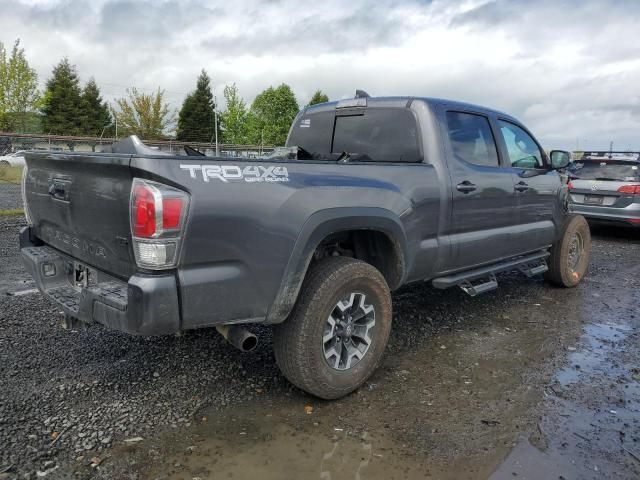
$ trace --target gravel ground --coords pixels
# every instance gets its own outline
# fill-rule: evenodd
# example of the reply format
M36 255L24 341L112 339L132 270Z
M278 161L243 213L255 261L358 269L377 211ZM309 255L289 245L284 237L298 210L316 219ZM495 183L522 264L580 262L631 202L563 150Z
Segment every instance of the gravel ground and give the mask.
M280 376L265 342L255 355L245 355L226 344L215 330L194 331L180 337L138 338L94 326L85 330L68 332L59 327L60 312L38 293L22 296L0 295L0 383L2 390L0 405L0 470L12 464L22 474L44 469L50 459L70 461L87 452L97 453L111 446L114 440L146 435L160 426L169 428L189 424L194 413L204 405L223 406L253 398L256 388L289 389L289 385ZM16 233L21 223L20 219L0 218L1 269L3 273L20 271Z
M20 185L0 181L0 210L7 210L20 209L22 208L21 189Z
M95 326L79 331L65 331L59 327L60 312L38 293L17 296L0 293L0 471L0 478L37 478L39 472L49 478L89 478L102 469L89 467L93 460L122 456L98 474L103 478L138 478L145 475L136 472L157 457L129 457L125 439L154 438L168 451L186 435L203 415L211 417L222 411L229 417L238 409L252 408L251 415L265 415L263 408L288 409L287 401L313 401L289 385L279 373L272 357L270 329L257 327L261 342L253 354L243 354L224 342L214 330L191 331L179 337L137 338ZM544 325L539 332L522 330L520 342L509 336L515 332L506 313L514 303L520 313L536 309L537 302L547 303L541 316L561 318L566 305L576 311L582 295L591 295L594 283L586 282L566 301L564 291L546 288L540 280L523 280L518 275L501 278L502 289L492 295L469 298L456 289L438 293L419 285L406 288L394 295L395 323L385 365L364 390L364 400L380 410L381 429L396 429L425 451L446 447L459 453L458 444L470 443L480 451L488 445L510 445L512 433L495 424L480 424L475 418L472 434L467 442L467 417L450 421L451 437L441 443L431 427L401 410L406 398L415 399L415 408L438 407L439 398L443 426L455 408L447 396L424 397L425 387L446 389L460 380L456 352L465 347L464 354L492 363L486 374L497 390L495 399L480 391L480 397L467 400L488 413L504 410L504 396L516 408L510 420L516 427L532 423L536 399L518 401L527 396L528 387L545 383L543 372L561 365L554 360L566 340L580 336L581 312L573 312L569 322ZM16 217L0 217L0 269L5 291L13 292L31 287L18 260L17 231L24 220ZM615 276L617 265L629 266L629 251L637 258L638 242L634 239L627 241L624 233L621 239L596 238L591 274ZM441 353L455 363L414 373L415 365L435 365ZM517 366L525 370L504 371L504 380L496 380L496 371ZM538 356L547 363L529 365L527 359ZM260 404L266 395L277 407ZM377 391L376 382L387 384L387 390ZM525 358L516 365L509 365L510 358ZM536 339L537 334L546 335L541 347ZM487 437L486 428L494 428L494 437ZM344 408L328 402L327 410ZM400 418L405 416L408 423L397 427ZM491 358L497 350L505 357ZM627 268L624 275L638 275ZM497 333L492 330L500 317ZM460 393L449 391L455 399Z

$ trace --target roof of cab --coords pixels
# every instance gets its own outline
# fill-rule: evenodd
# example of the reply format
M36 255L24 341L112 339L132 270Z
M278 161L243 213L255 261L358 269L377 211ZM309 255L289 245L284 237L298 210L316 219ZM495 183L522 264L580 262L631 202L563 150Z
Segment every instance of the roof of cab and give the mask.
M407 107L414 101L421 101L433 106L438 105L444 105L455 109L466 110L495 114L515 120L513 116L497 110L486 107L464 102L430 97L396 96L388 97L366 97L366 107L391 108L403 108ZM340 100L308 106L302 110L306 113L316 113L335 110L339 103L345 100ZM362 106L353 105L349 108L362 108ZM363 98L357 98L353 100L363 100Z

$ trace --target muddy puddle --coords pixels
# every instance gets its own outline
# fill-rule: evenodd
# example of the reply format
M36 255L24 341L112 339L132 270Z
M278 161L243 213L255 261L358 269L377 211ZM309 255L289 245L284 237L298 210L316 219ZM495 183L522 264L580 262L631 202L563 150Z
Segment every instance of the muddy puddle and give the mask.
M122 453L139 457L143 479L237 478L284 479L315 478L326 480L351 479L468 479L488 478L512 451L518 450L520 437L535 451L546 446L547 439L540 428L540 405L546 401L546 388L562 361L567 344L574 344L582 330L579 308L569 309L567 314L555 314L561 304L554 292L535 285L536 291L526 300L508 291L489 300L469 299L460 292L448 292L444 298L453 302L440 307L462 311L471 306L473 312L459 318L435 335L417 339L395 338L381 368L362 389L346 398L335 402L322 402L292 389L288 395L259 394L258 400L235 408L201 410L188 430L167 436L155 444L129 448ZM423 290L417 299L418 291L404 293L396 305L398 314L396 326L402 332L402 322L417 322L425 319L411 317L403 302L430 301L431 290ZM576 289L568 302L573 305L582 301L583 293Z
M555 373L552 382L547 386L538 426L546 441L546 449L534 448L524 436L520 438L518 444L492 476L493 480L517 477L523 479L554 478L568 480L605 478L618 479L640 479L640 337L637 305L640 298L637 288L620 289L615 283L610 286L601 286L606 293L593 292L585 301L583 314L595 321L585 325L581 336L574 346L569 346L566 366ZM639 267L626 268L626 273L639 272Z

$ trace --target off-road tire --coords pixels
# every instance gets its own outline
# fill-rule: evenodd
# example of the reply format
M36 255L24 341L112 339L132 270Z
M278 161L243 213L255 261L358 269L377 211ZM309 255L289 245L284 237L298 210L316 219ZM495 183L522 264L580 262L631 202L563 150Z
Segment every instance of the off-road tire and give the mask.
M312 267L304 281L295 306L287 320L274 328L274 351L277 364L286 378L294 385L311 394L324 399L336 399L344 396L360 387L375 370L379 364L387 344L392 320L392 309L390 291L382 274L374 267L362 261L347 257L330 257L320 261ZM371 344L361 360L347 370L338 370L331 367L325 357L323 338L323 330L328 318L342 297L354 292L363 292L375 310L375 324L371 330Z
M560 230L560 234L558 238L551 248L549 262L549 269L544 276L547 281L556 286L568 288L574 287L579 284L586 273L589 263L591 247L591 238L589 225L583 216L579 215L570 215L564 222ZM576 265L572 268L570 265L570 252L572 244L576 235L580 236L582 244L582 252Z

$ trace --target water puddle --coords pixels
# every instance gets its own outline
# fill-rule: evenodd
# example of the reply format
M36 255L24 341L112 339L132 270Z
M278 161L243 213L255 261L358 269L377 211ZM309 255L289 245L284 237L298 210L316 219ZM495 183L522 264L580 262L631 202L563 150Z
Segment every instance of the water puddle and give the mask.
M204 421L190 439L194 443L187 446L183 452L163 459L162 464L148 472L147 478L169 479L220 478L258 478L262 480L305 479L337 480L348 479L422 479L430 475L428 466L407 455L384 431L358 431L329 424L325 415L312 418L295 419L301 414L299 408L285 408L258 418L249 416L243 410L231 416Z
M597 323L586 326L584 334L581 340L582 345L578 350L574 347L568 358L568 366L558 372L556 378L559 384L565 387L587 378L595 374L605 374L610 375L620 373L621 368L613 364L607 358L615 348L617 344L624 341L632 330L630 326L619 324L607 324Z
M554 478L568 480L606 478L640 478L640 370L637 366L638 355L637 332L628 324L596 323L585 326L582 336L568 357L568 365L558 371L552 384L548 386L545 403L546 412L537 425L546 442L546 449L537 449L523 437L491 478L497 480L517 477L521 479Z

